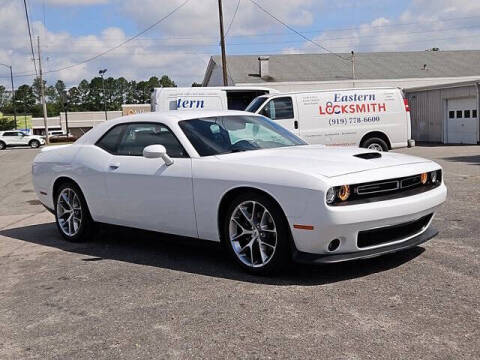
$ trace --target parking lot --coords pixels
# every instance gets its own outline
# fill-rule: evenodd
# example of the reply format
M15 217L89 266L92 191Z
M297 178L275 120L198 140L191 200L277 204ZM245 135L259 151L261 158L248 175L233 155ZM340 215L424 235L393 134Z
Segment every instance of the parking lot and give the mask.
M31 183L30 167L37 150L26 149L9 149L0 152L0 359L53 358L65 359L110 358L328 358L442 358L447 359L480 358L480 146L418 146L399 151L436 160L443 166L449 192L447 201L434 219L433 226L440 230L440 234L422 247L384 257L328 266L293 265L275 277L256 277L245 274L230 261L216 244L190 241L133 230L102 227L92 242L81 244L65 243L57 232L53 216L37 202Z

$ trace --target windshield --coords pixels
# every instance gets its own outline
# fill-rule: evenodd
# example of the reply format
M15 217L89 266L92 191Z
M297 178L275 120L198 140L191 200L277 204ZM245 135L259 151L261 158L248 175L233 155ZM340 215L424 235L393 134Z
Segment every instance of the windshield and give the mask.
M268 98L264 96L260 96L256 98L246 107L245 111L255 113L259 108L265 101Z
M200 156L207 156L237 152L300 145L306 145L305 142L284 128L264 117L256 116L225 116L223 117L213 117L180 121L179 125Z

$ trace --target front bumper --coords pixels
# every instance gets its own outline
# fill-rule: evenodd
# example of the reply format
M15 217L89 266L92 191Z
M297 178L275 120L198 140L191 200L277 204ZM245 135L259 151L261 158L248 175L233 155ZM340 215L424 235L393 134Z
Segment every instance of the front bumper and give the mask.
M376 257L412 248L426 242L434 237L438 234L438 231L430 227L420 234L406 241L377 248L358 251L350 253L334 254L315 254L303 252L296 250L293 253L293 259L295 262L312 264L329 264L360 259Z

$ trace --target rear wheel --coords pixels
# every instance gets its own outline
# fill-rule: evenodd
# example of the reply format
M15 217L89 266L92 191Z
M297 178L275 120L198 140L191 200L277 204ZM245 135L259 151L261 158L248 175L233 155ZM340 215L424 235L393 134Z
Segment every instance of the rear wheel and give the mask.
M35 149L39 147L40 146L40 142L37 140L31 140L29 143L29 145L30 147Z
M55 199L55 214L57 227L62 236L68 241L73 242L82 242L88 240L92 234L94 223L91 217L85 200L81 191L75 183L69 182L61 185L57 191Z
M288 259L289 248L288 243L288 225L279 206L268 197L257 193L245 193L235 198L230 205L225 216L223 227L223 235L228 251L236 262L246 271L257 274L265 274L279 270Z
M6 144L2 141L0 141L0 150L4 150L6 148Z
M383 139L375 137L373 137L366 140L362 143L361 147L366 148L371 150L382 151L387 152L389 149L387 144Z

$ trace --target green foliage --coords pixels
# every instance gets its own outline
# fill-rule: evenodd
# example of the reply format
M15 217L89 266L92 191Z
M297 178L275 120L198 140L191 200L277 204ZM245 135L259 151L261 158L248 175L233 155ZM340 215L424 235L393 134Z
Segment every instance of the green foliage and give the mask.
M14 129L15 125L15 123L13 119L9 117L0 117L0 131L2 131Z
M96 77L88 81L84 79L78 85L67 89L63 81L59 80L53 85L48 86L44 80L46 87L45 91L48 116L58 116L60 112L69 111L100 111L104 110L106 100L107 110L121 110L121 104L150 103L151 90L156 87L176 87L176 83L165 74L159 78L155 76L146 81L129 81L123 77L116 79L112 77L105 78L103 82L101 77ZM41 83L39 78L35 78L32 85L22 84L16 91L16 108L18 114L25 113L31 114L35 117L43 117L43 110L40 104L41 96ZM5 88L0 85L0 111L9 114L13 114L13 103Z

